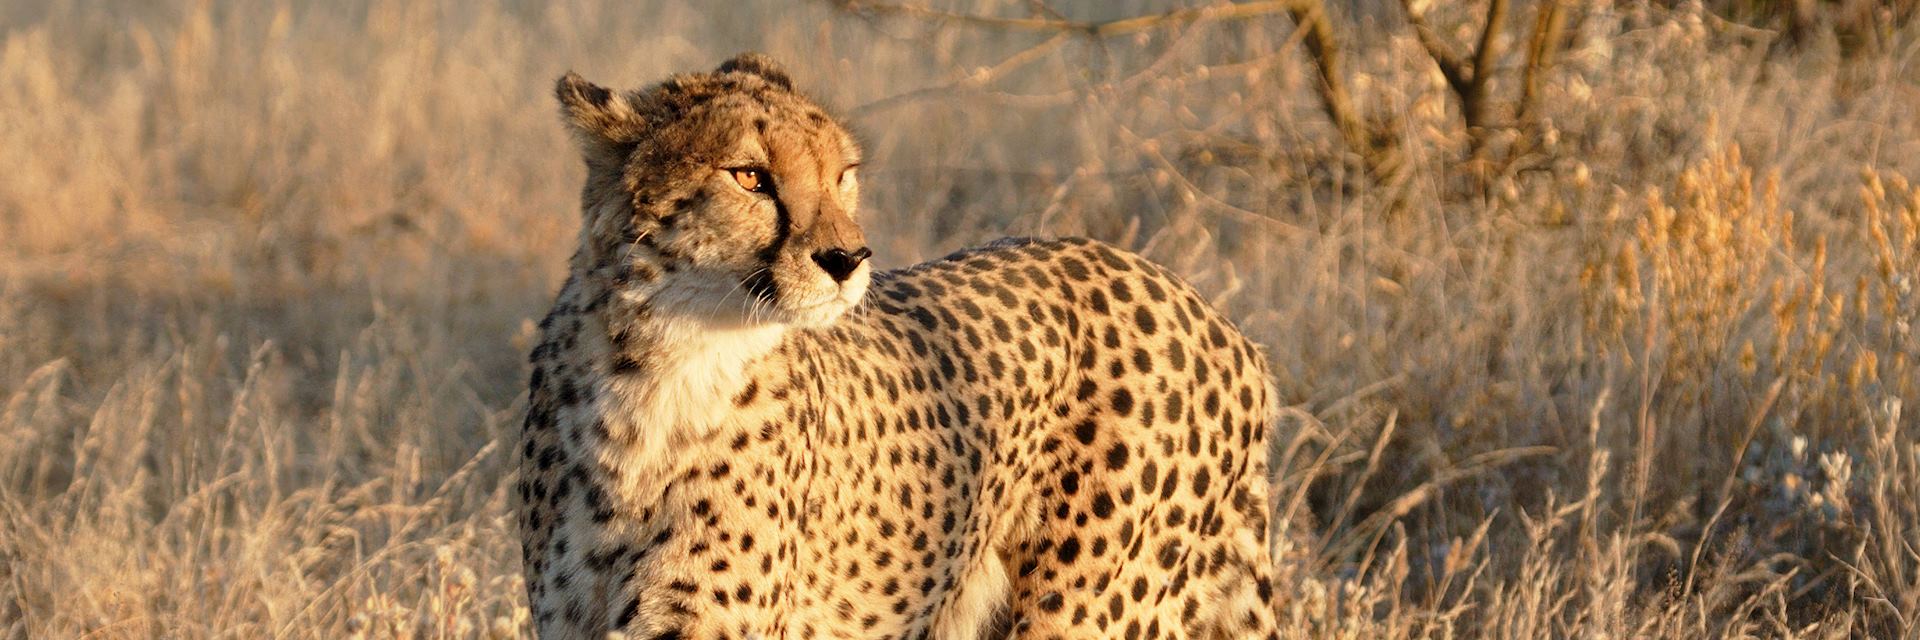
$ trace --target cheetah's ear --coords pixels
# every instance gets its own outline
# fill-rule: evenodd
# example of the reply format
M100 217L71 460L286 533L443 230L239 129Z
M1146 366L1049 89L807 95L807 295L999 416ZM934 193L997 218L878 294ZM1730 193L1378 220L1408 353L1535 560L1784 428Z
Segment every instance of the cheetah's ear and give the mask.
M624 151L644 135L646 122L635 107L632 96L619 94L588 81L575 73L569 72L557 81L555 89L563 117L590 164L621 160Z
M782 65L769 56L755 52L743 52L721 64L716 70L716 74L735 72L747 73L758 76L773 85L786 90L792 90L792 81Z

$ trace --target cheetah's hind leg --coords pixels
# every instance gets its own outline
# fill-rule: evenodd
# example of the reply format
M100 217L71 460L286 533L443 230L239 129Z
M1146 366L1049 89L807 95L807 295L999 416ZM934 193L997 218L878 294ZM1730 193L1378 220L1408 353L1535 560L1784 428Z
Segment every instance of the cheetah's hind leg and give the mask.
M1199 636L1212 640L1279 639L1273 608L1271 566L1262 565L1265 554L1259 559L1241 561L1237 577L1222 584L1222 594L1211 631Z
M1242 478L1242 482L1254 483L1239 492L1242 498L1235 508L1225 512L1241 519L1231 539L1227 565L1220 573L1218 604L1211 619L1211 629L1197 630L1196 636L1210 640L1279 639L1274 608L1274 567L1267 538L1270 520L1266 515L1264 464L1261 469Z

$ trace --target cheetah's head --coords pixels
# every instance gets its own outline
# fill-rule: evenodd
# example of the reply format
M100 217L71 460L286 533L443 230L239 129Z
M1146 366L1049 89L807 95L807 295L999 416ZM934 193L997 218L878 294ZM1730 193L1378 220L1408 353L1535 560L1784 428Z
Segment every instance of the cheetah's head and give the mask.
M733 326L779 323L816 327L830 323L860 301L870 282L869 250L856 217L860 149L840 123L794 89L788 76L770 57L748 53L734 57L711 72L676 75L652 87L628 92L609 91L569 72L555 87L564 116L589 168L583 196L584 224L576 266L609 277L621 294L643 300L651 311Z

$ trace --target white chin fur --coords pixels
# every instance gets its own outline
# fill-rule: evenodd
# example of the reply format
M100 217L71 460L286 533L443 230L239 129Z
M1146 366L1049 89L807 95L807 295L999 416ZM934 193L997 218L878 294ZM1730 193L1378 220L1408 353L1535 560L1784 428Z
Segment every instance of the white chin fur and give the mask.
M785 324L805 328L825 326L837 320L862 300L870 284L871 268L863 264L845 283L834 283L822 273L815 273L799 282L777 279L779 298L770 302L755 301L735 275L684 270L667 278L648 300L649 305L662 316L691 320L713 329L733 328L742 329L771 324Z
M814 328L828 325L841 317L852 305L836 299L795 310L784 310L784 321L788 324L802 328Z
M871 267L862 265L845 283L834 284L822 275L805 291L784 289L778 308L782 321L797 327L814 328L829 325L861 302L870 284Z

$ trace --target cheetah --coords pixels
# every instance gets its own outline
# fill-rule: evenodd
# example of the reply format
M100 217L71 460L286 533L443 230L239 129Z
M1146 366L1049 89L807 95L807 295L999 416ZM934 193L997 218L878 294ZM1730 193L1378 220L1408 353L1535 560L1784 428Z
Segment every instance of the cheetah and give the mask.
M744 53L705 73L677 74L644 89L616 93L569 73L556 84L563 117L587 164L579 244L531 359L529 408L518 447L517 513L531 614L542 638L986 638L1274 638L1265 444L1277 401L1261 350L1169 270L1113 246L1085 239L1008 239L898 271L875 272L856 212L861 149L839 121L798 92L778 62Z

